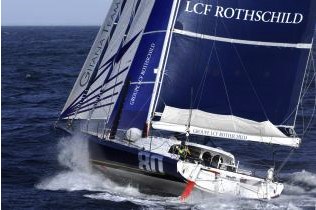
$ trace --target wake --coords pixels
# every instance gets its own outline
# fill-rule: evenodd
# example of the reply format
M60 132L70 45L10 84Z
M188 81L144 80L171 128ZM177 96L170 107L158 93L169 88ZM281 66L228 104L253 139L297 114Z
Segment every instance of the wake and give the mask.
M101 200L106 200L114 202L131 202L145 208L164 209L237 209L302 209L315 207L316 187L316 174L305 171L298 172L288 175L283 194L278 198L268 201L262 201L239 198L225 195L208 194L199 192L193 192L185 202L180 201L180 197L164 197L140 193L138 189L129 185L125 186L118 185L110 180L100 172L93 169L89 161L89 157L87 140L79 135L71 137L61 138L58 144L58 161L65 169L55 174L40 181L35 187L40 190L63 191L89 191L82 196L87 198Z

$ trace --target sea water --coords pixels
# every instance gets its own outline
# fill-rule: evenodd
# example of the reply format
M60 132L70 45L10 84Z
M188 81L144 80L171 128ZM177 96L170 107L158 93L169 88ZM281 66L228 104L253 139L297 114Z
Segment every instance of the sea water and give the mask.
M310 118L314 113L316 88L312 82L305 96L304 103L298 114L298 133L306 132L302 146L294 152L280 174L280 178L284 181L285 187L283 194L278 198L268 201L261 201L238 198L228 196L193 193L185 202L181 202L178 197L165 197L143 194L138 189L128 185L122 186L112 182L105 176L92 168L88 161L87 143L84 137L78 135L66 137L61 133L53 129L53 125L66 100L95 37L99 27L2 27L2 202L2 209L316 209L316 121ZM236 158L242 161L242 166L252 168L259 164L273 164L272 151L277 149L270 146L242 143L233 145L224 141L213 142L236 155ZM282 160L287 156L290 150L281 148L275 158L276 162L279 166Z

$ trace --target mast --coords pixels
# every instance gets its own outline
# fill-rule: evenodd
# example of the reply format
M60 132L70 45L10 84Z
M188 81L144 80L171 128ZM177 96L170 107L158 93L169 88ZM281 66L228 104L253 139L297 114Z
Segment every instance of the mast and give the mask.
M170 47L170 43L172 38L172 30L173 30L176 18L177 12L179 8L179 0L174 0L173 3L168 25L166 34L161 55L158 67L158 68L154 70L157 72L155 83L152 94L146 123L148 127L149 126L150 126L151 121L154 116L154 105L156 101L159 87L160 87L161 79L162 79L165 66L166 58L167 60L168 52Z

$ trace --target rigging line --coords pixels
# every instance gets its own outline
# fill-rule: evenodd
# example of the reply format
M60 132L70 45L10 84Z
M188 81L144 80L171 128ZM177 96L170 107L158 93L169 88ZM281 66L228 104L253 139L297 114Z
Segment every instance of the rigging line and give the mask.
M216 46L215 47L215 53L219 66L220 71L221 73L221 77L223 82L226 95L230 111L231 115L233 115L233 113L229 97L228 91L224 77L223 72L221 67L222 67L217 51ZM236 128L235 129L236 131Z
M108 103L106 104L100 105L95 108L99 108L111 105L112 104L114 103ZM78 111L78 115L80 113L86 112L92 110L90 109L86 109L84 110Z
M310 68L313 68L314 72L313 77L312 75L312 79L310 79L310 82L307 86L304 91L304 93L303 93L301 98L305 97L305 96L308 92L308 90L313 82L315 78L316 74L315 69L316 71L315 66L315 64L310 64L314 66L313 67L311 66ZM314 60L312 57L313 61L314 63Z
M315 93L314 100L314 104L312 114L305 130L303 130L303 136L305 136L307 132L310 127L310 125L312 121L314 118L316 106L316 95ZM316 89L316 78L315 80L316 71L315 64L313 56L311 56L312 67L314 71L312 72L314 72L313 76L312 80L313 79L311 82L314 80L314 85L315 83L314 89ZM307 93L307 90L306 91Z
M119 85L123 83L122 82L120 83L115 84L108 88L104 90L102 90L101 95L105 93ZM92 97L87 100L84 100L86 101L81 104L81 105L85 104L85 103L90 101L98 96L99 95L96 95ZM73 104L75 105L69 108L72 109L78 108L79 104L77 103L78 104ZM98 87L98 88L89 94L90 95L92 94L101 88L101 86Z
M140 108L136 115L131 119L127 127L130 127L138 117L143 109L149 101L150 101L151 97L148 97L148 98L143 104Z
M296 120L298 112L298 107L300 102L302 98L301 95L302 97L302 92L304 83L304 79L306 79L305 77L307 72L308 64L310 60L313 56L312 52L313 50L312 46L309 51L308 57L306 62L307 62L304 70L304 74L303 79L300 90L299 97L299 101L297 103L297 107L296 112L294 118L294 126L292 127L295 127ZM312 45L313 47L314 39L314 38L312 38Z
M304 113L304 109L302 101L300 101L301 112L302 118L302 131L306 130L305 129L305 122Z
M302 93L302 95L300 97L299 101L303 99L308 92L308 89L309 91L311 85L315 79L316 75L316 73L314 73L312 77L312 79L310 79L309 83ZM287 120L291 119L290 118L299 108L300 103L299 102L288 116L281 124L284 124ZM306 77L303 82L303 83L307 83L308 77ZM311 56L309 56L314 62L314 59L311 54ZM315 72L315 68L314 66L314 70ZM313 63L309 64L312 65L312 64ZM310 66L309 68L311 68Z
M201 24L203 27L203 22L204 18L199 16L196 19L195 24L196 22L195 27L196 25L195 30L197 33L201 27ZM200 49L199 51L199 44L198 44L196 45L195 46L195 52L199 52L198 53L194 53L196 59L193 60L196 60L201 61L201 55L202 53ZM195 62L194 65L194 69L198 69L199 65L202 62ZM202 44L202 39L197 38L199 37L194 37L194 38L196 42L201 42ZM196 100L198 96L198 91L197 93L194 100L193 104L195 104ZM202 21L199 21L199 19L200 17ZM192 101L189 102L192 103Z
M140 3L138 0L133 2L133 8L131 12L131 16L129 22L129 24L125 32L125 35L123 39L123 43L125 44L127 37L127 36L129 33L134 20L135 15L138 11ZM105 121L104 131L108 129L109 129L109 127L108 125L113 111L112 105L115 105L117 102L118 101L114 102L113 103L106 111L106 116L108 116ZM107 76L106 81L107 83L113 79L115 79L115 83L117 82L118 78L119 75L129 69L130 66L129 66L123 70L115 75L111 78L108 78ZM119 71L122 61L122 59L120 59L118 65L118 71ZM124 85L123 85L120 90L117 91L121 94L122 89ZM137 37L142 32L140 32L135 36ZM113 96L111 99L111 103L113 100ZM143 30L144 29L140 30L143 31ZM132 41L134 39L133 37ZM126 81L126 76L125 79ZM114 88L113 91L114 93ZM111 76L110 74L109 76Z
M217 58L219 66L220 71L221 73L221 77L223 82L226 95L229 107L231 114L232 121L234 128L235 132L237 132L237 128L234 119L233 121L233 117L234 117L232 108L231 103L229 97L228 91L225 80L222 69L221 67L222 67L217 51L216 46L215 47L215 54Z
M286 158L281 164L278 169L277 169L275 173L275 177L277 177L278 176L280 172L288 161L293 154L295 149L293 147L290 152Z
M190 142L189 141L190 128L192 115L193 103L193 87L191 87L191 92L190 96L191 94L190 101L190 107L188 119L188 123L186 131L186 142Z
M124 56L124 52L128 50L140 33L139 31L139 33L126 43L125 41L123 46L123 43L121 43L122 45L121 44L122 47L118 49L118 51L114 54L100 67L98 71L104 68L105 66L105 69L100 72L98 76L97 76L93 82L94 82L102 76L107 70L112 71L112 67L113 63L119 60ZM126 31L125 36L129 30L131 26L131 20L130 22L128 25L128 26L125 31ZM125 39L123 40L126 40L126 36ZM110 73L111 72L107 73L110 74Z
M262 110L267 120L269 120L269 119L266 112L264 107L256 90L253 83L252 82L250 78L250 75L249 75L247 70L238 51L235 44L233 43L230 44L233 46L233 47L238 57L239 61L241 64L242 68L245 73L247 77L248 82L249 82L252 89L259 103L260 107ZM229 35L230 37L231 35L231 34L224 21L221 21L221 22L224 26L225 29Z
M117 86L121 84L118 83L109 88L101 92L100 96L101 98L101 94L102 95L110 90L115 88ZM91 101L96 98L98 98L99 95L94 95L93 97L89 98L90 99L84 101L81 105L81 106L89 102L90 101ZM78 105L78 104L74 106L73 105L72 109L80 108Z
M111 59L110 57L109 61L108 61L102 66L98 69L99 72L102 68L103 69L94 79L93 83L97 81L102 75L104 75L105 72L111 68L109 68L111 63L112 62L108 62L112 60Z
M105 97L101 98L100 100L102 101L111 97L114 95L117 95L119 93L117 92L115 93L114 93ZM95 101L90 103L80 107L79 110L80 110L87 107L91 105L94 105L95 103Z
M202 80L198 89L198 91L201 87L201 93L199 98L197 107L199 107L202 97L202 93L204 92L205 83L207 78L207 76L209 69L208 69L212 56L215 45L215 40L213 40L211 51L208 59L207 64L205 68L204 73L202 79ZM216 36L217 34L218 18L218 16L216 19L214 31L214 35ZM217 6L218 4L218 0L217 1Z
M101 91L99 93L96 101L94 105L95 108L100 101L101 93L102 95L102 90L108 83L109 78L113 72L113 70L116 66L116 62L119 50L114 56L113 54L113 60L111 64L111 66L107 75L102 85ZM129 24L125 30L125 35L129 29L130 29L131 21L133 13L133 9L131 11L131 18ZM90 112L88 118L88 119L91 118L92 115L95 109L94 107ZM126 39L126 37L124 36L122 40L122 42L120 48L122 48ZM135 2L134 0L134 4L133 8L135 5ZM110 111L111 107L110 109L106 109L109 111ZM121 59L119 62L121 63ZM114 89L113 90L114 92Z
M169 54L171 46L173 36L173 32L175 25L180 6L180 0L177 0L173 1L172 6L170 13L168 22L167 31L163 44L162 53L164 53L164 55L160 56L160 58L158 68L159 68L158 72L156 76L155 84L151 102L149 106L149 113L147 117L151 122L154 117L158 104L161 100L163 104L164 103L164 99L160 96L163 83L165 77L166 67L169 58Z
M77 100L83 95L84 91L69 105L69 108L68 106L67 110L72 109L76 107L77 107L80 102L80 100L77 104ZM88 94L86 95L86 99L87 98L101 88L101 86L98 87L94 90Z
M112 108L112 105L106 110L108 111L107 114L108 116ZM117 83L118 76L115 77L114 75L113 78L110 80L115 79L115 83ZM113 94L110 100L114 104L118 103L116 102L118 101L114 102L113 101L113 95L114 96ZM122 85L120 90L117 91L120 92L120 95L122 90L124 86L124 85ZM110 117L108 117L107 122L108 125L110 118ZM116 74L119 75L124 72L126 71L124 70L125 71L121 71L121 73ZM122 61L120 61L118 69L120 68L121 62ZM111 114L113 114L113 109L112 112ZM109 128L107 126L105 127ZM114 88L113 91L114 93ZM127 67L126 69L128 69ZM126 78L125 79L126 81Z
M93 80L97 75L98 69L99 71L99 66L100 66L105 53L107 50L110 38L109 37L111 36L108 36L107 40L101 52L100 57L99 57L96 65L89 81L87 86L83 92L83 94L80 101L79 102L79 108L80 108L81 105L86 98L86 94L87 94L90 88L94 82ZM76 110L74 118L71 119L70 126L75 118L76 118L77 112L79 109L78 109ZM116 25L113 25L111 29L110 35L111 35L111 31L112 33L115 29L116 31ZM119 19L121 14L119 12L116 17L117 18ZM122 5L121 6L122 8Z
M117 79L119 75L120 75L126 71L127 69L128 71L129 66L127 67L122 70L117 72L117 74L112 76L112 77L108 79L107 83L111 82L113 79ZM118 69L119 71L120 69L120 63ZM120 62L121 64L121 61ZM116 81L117 83L117 80Z

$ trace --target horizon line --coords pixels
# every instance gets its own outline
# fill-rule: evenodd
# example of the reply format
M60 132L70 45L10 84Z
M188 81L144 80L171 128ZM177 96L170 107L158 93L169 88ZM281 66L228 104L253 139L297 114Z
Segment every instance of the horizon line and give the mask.
M2 25L1 23L1 27L99 27L102 25L96 25L98 24L94 25L82 24L83 25L77 24L72 24L74 25L69 24L51 25Z

